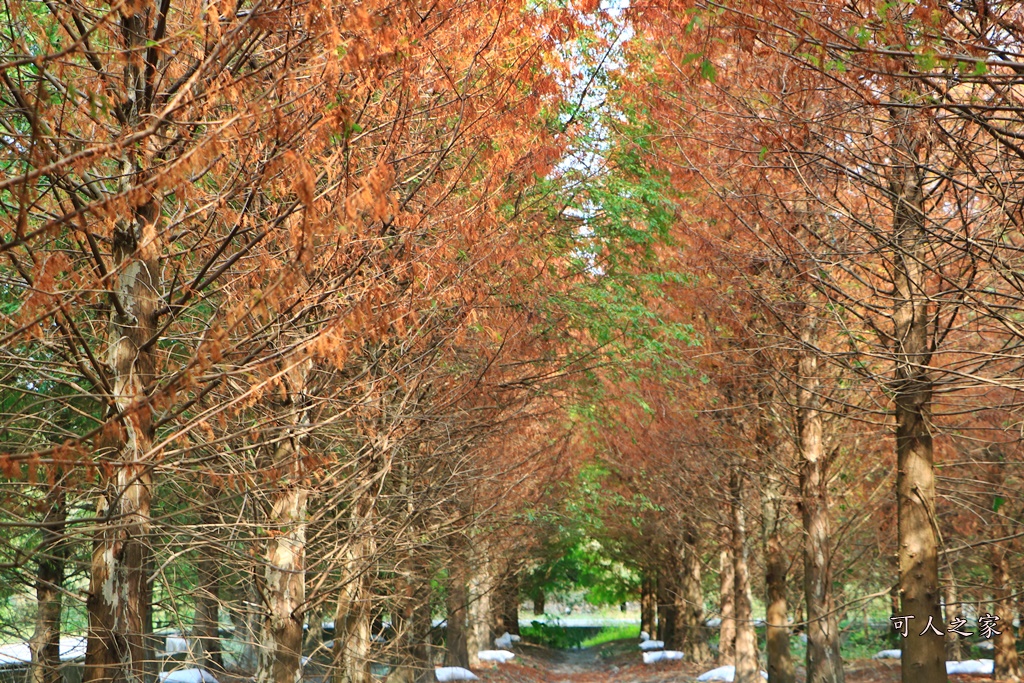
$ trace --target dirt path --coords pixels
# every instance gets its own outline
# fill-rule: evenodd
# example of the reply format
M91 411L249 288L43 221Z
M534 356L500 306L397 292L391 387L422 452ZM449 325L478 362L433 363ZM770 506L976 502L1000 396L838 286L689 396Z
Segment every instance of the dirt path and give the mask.
M498 683L692 683L700 673L712 669L714 665L701 666L686 662L673 662L644 666L636 641L617 641L596 647L580 650L553 650L527 644L517 644L514 649L517 655L513 662L477 672L483 681ZM846 663L846 683L900 683L899 662L892 660L857 660ZM949 676L950 683L977 683L991 678L986 676ZM798 683L803 682L802 669L798 674Z

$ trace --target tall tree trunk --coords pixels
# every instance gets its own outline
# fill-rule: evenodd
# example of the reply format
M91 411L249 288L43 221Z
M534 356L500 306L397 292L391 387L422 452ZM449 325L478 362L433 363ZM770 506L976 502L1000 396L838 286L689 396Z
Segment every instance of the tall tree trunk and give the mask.
M704 605L701 581L701 565L697 547L697 537L693 532L686 532L683 542L679 544L679 578L675 609L677 618L676 637L680 648L684 653L686 661L702 664L711 660L707 629L704 623Z
M762 489L764 498L762 506L763 514L766 599L766 642L769 683L795 683L795 667L790 651L787 600L786 590L789 561L782 539L783 482L775 476L766 476Z
M196 611L194 635L200 651L199 660L201 666L217 674L223 670L222 649L219 630L220 589L221 582L217 548L210 543L202 543L199 548L199 555L196 566L198 583L196 594ZM201 521L208 534L217 528L219 520L207 510L201 516Z
M844 673L840 650L838 627L832 597L830 530L827 461L824 449L819 393L818 362L815 350L817 342L817 312L812 303L806 307L801 328L802 348L798 358L797 412L800 452L800 483L802 519L804 531L804 591L808 614L806 662L808 683L844 683Z
M944 607L946 623L951 624L957 619L962 618L962 612L957 595L955 579L951 567L948 581L944 587ZM946 632L946 661L961 661L963 656L962 647L962 637L951 631Z
M491 630L497 637L505 633L518 633L518 603L519 589L518 574L510 567L501 576L493 593L492 608L493 621Z
M467 646L470 666L476 668L480 666L478 654L481 650L491 649L491 618L493 579L491 564L486 555L486 549L478 546L476 560L471 568L471 575L468 584L469 593L468 612Z
M62 591L65 575L66 548L63 543L67 517L66 494L62 473L57 471L54 485L48 487L45 498L46 511L41 528L42 538L36 552L37 559L36 582L37 609L34 632L30 642L32 661L27 683L61 683L59 642L61 631Z
M746 542L745 512L743 506L744 493L743 476L734 468L730 481L732 516L732 548L735 586L734 593L736 633L735 640L735 683L760 683L761 679L758 658L756 637L752 616L752 605Z
M730 546L720 550L720 629L718 663L722 665L734 664L736 643L735 580L733 554Z
M1017 682L1021 681L1019 660L1016 648L1016 640L1012 624L1014 610L1011 579L1009 563L1005 547L996 543L992 547L991 564L995 603L994 610L999 619L996 623L996 630L1000 632L993 637L994 647L994 679L999 681Z
M533 605L533 613L537 616L543 616L545 613L545 600L546 596L544 590L541 588L536 588L533 593L532 597Z
M930 313L926 288L927 268L930 258L930 241L924 221L923 180L918 162L919 149L926 144L912 133L911 109L893 109L895 143L890 185L894 212L892 269L895 381L892 386L896 418L898 536L898 552L902 616L913 617L913 624L924 627L929 620L941 624L940 593L938 574L938 526L935 514L935 487L933 444L929 426L933 380L927 369L931 359L929 336ZM902 683L943 683L947 681L944 640L931 634L919 635L917 630L902 642Z
M113 233L113 254L119 276L115 294L118 304L111 315L109 364L113 370L113 399L119 416L110 416L121 425L114 459L117 469L97 503L97 516L106 520L94 544L88 599L89 632L83 682L103 681L144 683L149 636L146 617L151 599L151 585L148 579L152 486L150 458L154 434L145 390L153 377L155 361L150 341L156 333L156 313L159 303L158 266L154 232L158 209L152 202L137 209L135 225L121 223ZM139 21L124 20L129 32L143 31L138 15L132 16Z
M353 504L350 532L350 541L345 554L345 576L339 596L335 620L334 659L335 683L372 683L370 654L372 615L372 563L376 553L375 528L375 502L371 493L365 490Z
M453 555L447 600L447 621L445 665L469 668L469 656L467 634L468 610L467 570L463 561L459 559L464 554L457 548Z
M135 207L131 218L120 219L112 231L111 246L115 283L109 299L112 305L108 335L108 364L112 371L112 399L116 414L107 415L120 428L113 451L102 455L117 468L97 502L97 516L106 519L94 542L87 608L90 621L83 683L98 681L141 683L145 682L149 633L147 616L151 599L151 586L147 574L150 552L148 539L151 523L151 451L154 433L146 389L154 378L157 318L160 306L158 223L161 213L158 201L152 197ZM145 80L141 61L133 58L124 64L124 99L119 104L127 129L140 125L145 105ZM118 21L125 49L137 56L149 41L153 11L142 3L124 7ZM143 172L138 148L124 150L119 191L126 196Z
M645 632L653 638L656 636L657 616L657 599L656 590L655 573L649 569L644 569L641 587L641 630Z
M305 559L308 491L302 452L304 437L303 431L309 421L305 396L311 361L286 359L294 364L285 371L285 399L280 419L281 425L288 425L274 445L273 461L275 470L283 475L267 523L273 534L267 543L264 594L266 614L262 626L257 660L256 683L300 683L302 675L301 665L305 600Z
M676 616L674 598L677 588L675 577L676 569L673 562L662 561L662 569L659 573L657 584L657 596L658 630L657 639L663 641L667 644L675 645L675 626Z

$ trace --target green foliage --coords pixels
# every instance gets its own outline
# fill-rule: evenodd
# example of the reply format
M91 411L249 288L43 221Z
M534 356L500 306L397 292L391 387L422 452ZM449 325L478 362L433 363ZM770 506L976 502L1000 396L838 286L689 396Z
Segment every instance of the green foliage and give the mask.
M532 620L531 625L520 629L520 635L525 641L555 649L570 649L579 648L584 640L583 631L579 629L569 628L561 624Z
M603 628L598 634L582 641L581 646L587 648L618 640L631 639L639 639L640 626L634 625L623 625L613 626Z

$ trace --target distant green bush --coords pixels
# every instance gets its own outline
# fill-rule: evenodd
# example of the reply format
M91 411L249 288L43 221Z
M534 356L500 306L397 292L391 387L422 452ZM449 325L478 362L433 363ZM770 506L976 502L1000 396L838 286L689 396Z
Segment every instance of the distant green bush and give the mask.
M619 626L611 626L603 628L599 633L582 641L581 647L591 647L618 640L629 639L639 639L640 626L636 625L621 625Z
M584 639L581 629L573 629L557 624L552 624L534 620L531 625L520 629L520 635L525 641L556 649L571 649L580 647Z

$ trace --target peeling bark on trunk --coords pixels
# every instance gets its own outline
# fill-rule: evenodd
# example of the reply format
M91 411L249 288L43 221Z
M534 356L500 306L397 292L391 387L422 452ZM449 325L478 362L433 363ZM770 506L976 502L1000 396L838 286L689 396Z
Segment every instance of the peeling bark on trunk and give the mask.
M652 638L656 636L657 616L657 601L655 580L653 572L645 569L641 586L641 630L649 634Z
M67 516L66 493L62 480L62 474L58 471L55 484L48 488L45 499L46 511L42 526L42 539L36 552L37 556L36 585L37 609L34 632L30 642L32 661L27 683L63 683L60 668L59 643L61 630L62 590L65 576L66 549L63 544Z
M930 260L930 240L925 225L923 209L923 180L917 154L923 143L912 133L909 110L893 110L896 159L891 172L890 183L894 210L892 270L893 294L893 334L896 365L893 389L896 419L898 534L898 553L902 615L914 617L913 624L923 629L931 618L934 624L941 623L938 571L938 528L935 513L935 485L932 438L929 427L933 380L927 369L931 359L929 332L931 316L926 289L926 265ZM931 634L919 635L917 630L902 641L902 683L943 683L947 682L944 639Z
M795 666L790 652L787 598L787 577L789 562L782 539L782 480L767 476L762 488L764 498L762 506L763 512L766 601L766 642L769 683L795 683ZM790 462L787 457L782 462Z
M301 654L302 649L305 599L305 559L308 491L302 453L303 431L309 420L306 410L305 393L311 362L307 360L288 360L294 364L284 372L286 398L282 407L281 424L288 425L274 446L273 462L275 470L283 474L267 525L272 534L267 544L265 562L264 605L266 612L261 631L257 660L256 683L299 683L302 677Z
M829 504L826 455L824 451L822 418L819 410L820 400L819 396L818 361L815 349L817 342L817 312L812 305L805 309L801 330L802 349L798 357L797 415L800 457L800 502L804 535L804 591L808 614L806 659L807 683L844 683L844 673L840 650L839 635L832 594Z
M1000 618L996 623L996 630L1000 632L993 638L994 650L994 681L1020 682L1021 676L1016 641L1012 625L1013 615L1013 601L1010 568L1005 547L1001 545L993 545L991 558L992 580L994 591L994 614Z
M353 506L353 515L350 531L352 539L345 555L346 577L339 595L335 620L334 661L334 683L372 683L370 654L372 615L372 562L376 553L375 530L375 503L369 493L363 493Z
M731 546L720 550L720 616L721 620L720 631L718 661L719 665L729 665L733 664L735 657L736 638L735 605L735 580L733 556Z
M711 660L707 629L704 623L704 608L701 581L701 564L696 545L697 539L693 533L687 533L683 543L679 544L679 578L675 608L677 619L675 635L686 661L702 664Z
M154 433L146 388L152 380L155 368L154 343L157 327L157 312L161 306L157 230L161 207L152 196L134 207L134 215L115 224L111 241L115 278L111 298L112 308L108 333L108 364L112 371L112 397L116 414L107 416L121 429L112 453L103 454L117 468L97 502L97 516L106 519L94 542L87 610L89 615L88 640L83 682L145 683L149 656L151 584L148 580L150 515L152 488L150 461ZM124 99L120 104L126 128L136 128L143 116L145 80L140 60L130 60L124 65ZM133 55L140 53L150 35L151 13L149 7L133 7L131 14L120 14L119 25L125 48ZM139 165L138 150L130 149L123 152L120 191L126 195L144 171Z
M117 469L97 503L97 516L107 519L94 544L87 606L90 624L83 683L98 681L141 683L145 680L148 645L147 613L151 599L151 585L148 580L150 515L152 491L150 463L153 432L145 388L152 380L155 360L149 342L156 332L156 312L159 301L154 230L157 208L150 204L140 209L138 233L132 225L122 225L115 229L112 252L120 274L115 293L125 314L115 310L111 316L109 362L113 370L114 403L120 414L121 433L116 455Z
M734 469L730 480L732 516L732 550L735 582L734 593L736 633L735 640L735 683L757 683L761 681L756 638L752 616L752 605L746 543L745 513L743 507L743 477Z

